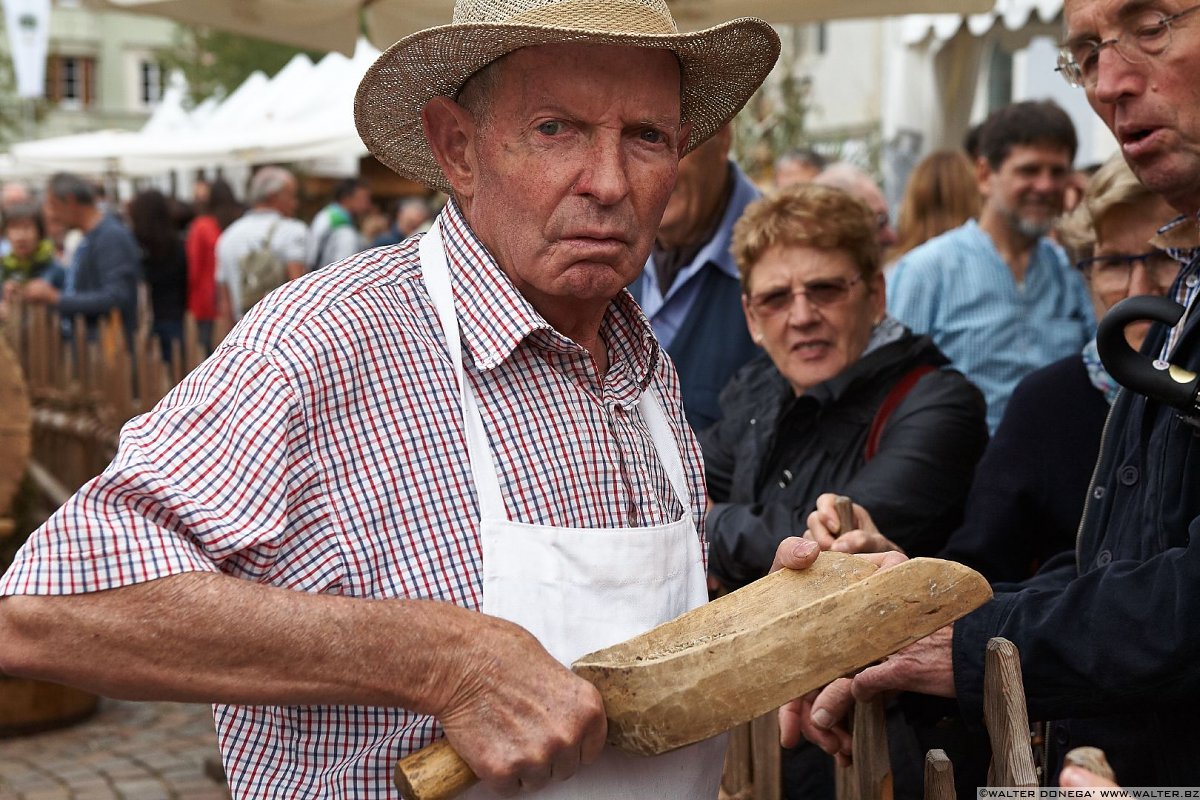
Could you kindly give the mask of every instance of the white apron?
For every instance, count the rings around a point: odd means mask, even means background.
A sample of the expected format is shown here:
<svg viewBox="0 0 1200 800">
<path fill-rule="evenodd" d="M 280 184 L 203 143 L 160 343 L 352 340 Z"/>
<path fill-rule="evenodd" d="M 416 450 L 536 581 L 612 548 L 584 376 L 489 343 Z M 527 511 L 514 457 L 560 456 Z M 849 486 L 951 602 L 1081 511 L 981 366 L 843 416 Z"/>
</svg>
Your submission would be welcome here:
<svg viewBox="0 0 1200 800">
<path fill-rule="evenodd" d="M 470 463 L 480 501 L 483 566 L 482 612 L 516 623 L 531 632 L 556 659 L 567 665 L 580 656 L 627 639 L 708 601 L 699 539 L 691 518 L 688 488 L 679 452 L 661 406 L 648 390 L 637 404 L 652 436 L 658 454 L 685 512 L 678 522 L 658 526 L 617 529 L 560 528 L 509 521 L 474 393 L 464 374 L 459 330 L 439 222 L 419 241 L 422 272 L 444 332 L 460 388 Z M 552 782 L 536 797 L 606 800 L 624 798 L 711 800 L 717 797 L 727 737 L 721 736 L 658 757 L 635 756 L 607 746 L 601 758 L 565 782 Z M 490 799 L 493 794 L 478 786 L 465 796 Z"/>
</svg>

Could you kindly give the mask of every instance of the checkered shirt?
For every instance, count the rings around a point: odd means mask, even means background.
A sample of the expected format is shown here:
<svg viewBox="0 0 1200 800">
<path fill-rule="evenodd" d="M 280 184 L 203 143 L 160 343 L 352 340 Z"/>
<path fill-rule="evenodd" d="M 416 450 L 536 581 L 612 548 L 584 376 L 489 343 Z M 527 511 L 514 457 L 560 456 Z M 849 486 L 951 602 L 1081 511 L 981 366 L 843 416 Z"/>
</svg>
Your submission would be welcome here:
<svg viewBox="0 0 1200 800">
<path fill-rule="evenodd" d="M 1168 360 L 1192 312 L 1193 302 L 1200 293 L 1200 248 L 1187 246 L 1163 246 L 1163 250 L 1180 264 L 1180 270 L 1171 293 L 1176 302 L 1184 307 L 1185 312 L 1171 330 L 1160 354 L 1161 359 Z M 1176 229 L 1181 229 L 1188 225 L 1196 226 L 1200 221 L 1200 214 L 1180 216 L 1158 230 L 1159 237 L 1168 235 Z"/>
<path fill-rule="evenodd" d="M 456 385 L 437 317 L 420 276 L 417 239 L 369 251 L 290 283 L 254 308 L 213 355 L 152 410 L 125 425 L 117 458 L 38 530 L 0 582 L 0 594 L 82 594 L 191 571 L 215 572 L 306 592 L 368 598 L 432 598 L 478 609 L 482 582 L 477 499 L 470 473 Z M 649 386 L 665 408 L 690 476 L 693 518 L 700 520 L 705 497 L 699 448 L 684 419 L 676 374 L 630 295 L 623 292 L 610 306 L 601 326 L 612 366 L 598 381 L 587 351 L 551 328 L 505 277 L 451 203 L 441 217 L 461 329 L 467 374 L 477 394 L 510 518 L 528 523 L 589 528 L 658 525 L 679 519 L 683 512 L 635 402 Z M 433 741 L 438 730 L 433 719 L 391 707 L 261 707 L 215 705 L 219 741 L 236 798 L 374 798 L 396 796 L 390 774 L 396 758 Z"/>
</svg>

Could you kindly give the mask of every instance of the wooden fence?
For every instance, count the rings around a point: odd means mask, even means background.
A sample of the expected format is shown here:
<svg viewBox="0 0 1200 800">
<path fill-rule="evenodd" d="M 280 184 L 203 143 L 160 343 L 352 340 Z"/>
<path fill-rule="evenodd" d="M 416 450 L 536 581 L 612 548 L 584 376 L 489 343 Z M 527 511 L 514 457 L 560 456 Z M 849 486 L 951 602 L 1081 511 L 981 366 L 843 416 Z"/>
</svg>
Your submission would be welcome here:
<svg viewBox="0 0 1200 800">
<path fill-rule="evenodd" d="M 1007 639 L 995 638 L 988 643 L 985 663 L 984 716 L 992 753 L 987 782 L 989 786 L 1034 787 L 1038 785 L 1018 653 L 1015 646 Z M 778 726 L 773 712 L 732 732 L 720 797 L 729 800 L 778 800 L 781 796 Z M 888 752 L 883 700 L 856 704 L 853 725 L 853 765 L 834 769 L 837 800 L 893 800 L 892 771 Z M 928 800 L 955 800 L 953 766 L 943 750 L 931 750 L 926 756 L 924 767 L 924 797 Z"/>
<path fill-rule="evenodd" d="M 175 342 L 170 359 L 163 360 L 159 342 L 142 323 L 129 342 L 118 312 L 99 320 L 90 330 L 81 317 L 73 320 L 70 337 L 64 337 L 62 320 L 42 305 L 11 304 L 3 324 L 4 337 L 15 354 L 25 381 L 32 410 L 32 444 L 31 477 L 55 500 L 64 499 L 52 495 L 75 490 L 109 463 L 114 455 L 120 427 L 131 417 L 148 410 L 206 356 L 198 340 L 195 322 L 185 319 L 183 342 Z"/>
</svg>

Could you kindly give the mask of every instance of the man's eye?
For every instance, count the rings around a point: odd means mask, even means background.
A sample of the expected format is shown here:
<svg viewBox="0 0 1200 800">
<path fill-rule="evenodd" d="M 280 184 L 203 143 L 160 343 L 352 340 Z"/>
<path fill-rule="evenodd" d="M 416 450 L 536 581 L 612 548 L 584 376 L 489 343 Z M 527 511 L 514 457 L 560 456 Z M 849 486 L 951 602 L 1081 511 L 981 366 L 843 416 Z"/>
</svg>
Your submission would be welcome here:
<svg viewBox="0 0 1200 800">
<path fill-rule="evenodd" d="M 656 144 L 666 141 L 666 136 L 663 132 L 653 129 L 647 129 L 642 131 L 641 136 L 642 140 L 649 143 Z"/>
<path fill-rule="evenodd" d="M 1151 41 L 1164 34 L 1168 27 L 1162 14 L 1155 12 L 1139 17 L 1130 28 L 1137 38 L 1144 41 Z"/>
<path fill-rule="evenodd" d="M 537 131 L 544 135 L 552 136 L 558 134 L 562 129 L 562 124 L 557 121 L 548 121 L 542 123 L 537 126 Z"/>
<path fill-rule="evenodd" d="M 1082 68 L 1087 69 L 1094 66 L 1098 57 L 1098 44 L 1089 42 L 1081 45 L 1073 51 L 1072 56 L 1075 62 Z"/>
</svg>

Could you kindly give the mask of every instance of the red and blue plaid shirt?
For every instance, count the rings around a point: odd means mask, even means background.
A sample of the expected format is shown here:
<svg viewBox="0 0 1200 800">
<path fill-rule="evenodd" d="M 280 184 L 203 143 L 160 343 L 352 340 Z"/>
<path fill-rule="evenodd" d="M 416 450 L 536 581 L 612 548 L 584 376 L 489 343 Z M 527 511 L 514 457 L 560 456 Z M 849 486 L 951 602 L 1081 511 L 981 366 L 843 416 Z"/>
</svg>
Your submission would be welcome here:
<svg viewBox="0 0 1200 800">
<path fill-rule="evenodd" d="M 432 598 L 478 609 L 482 590 L 477 500 L 467 460 L 458 391 L 433 307 L 421 279 L 416 239 L 369 251 L 284 286 L 250 312 L 213 355 L 153 409 L 125 425 L 117 458 L 38 530 L 0 582 L 0 594 L 72 594 L 113 588 L 191 571 L 208 571 L 305 592 L 367 598 Z M 670 523 L 683 513 L 635 403 L 649 386 L 666 408 L 690 475 L 694 518 L 700 520 L 705 497 L 699 448 L 685 423 L 675 372 L 631 297 L 622 291 L 601 323 L 612 366 L 599 381 L 586 350 L 554 330 L 512 286 L 451 203 L 441 217 L 460 321 L 467 374 L 476 392 L 511 520 L 570 527 L 624 527 Z M 434 720 L 393 707 L 261 707 L 217 705 L 216 721 L 232 789 L 237 797 L 394 797 L 390 774 L 396 758 L 434 740 Z"/>
</svg>

